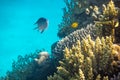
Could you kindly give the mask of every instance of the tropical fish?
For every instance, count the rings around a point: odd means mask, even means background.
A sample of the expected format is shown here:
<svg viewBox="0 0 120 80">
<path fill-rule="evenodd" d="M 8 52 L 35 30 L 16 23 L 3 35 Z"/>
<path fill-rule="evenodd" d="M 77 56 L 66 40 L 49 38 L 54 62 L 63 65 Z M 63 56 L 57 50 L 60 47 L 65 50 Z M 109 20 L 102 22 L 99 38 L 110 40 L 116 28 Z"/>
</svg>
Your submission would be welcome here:
<svg viewBox="0 0 120 80">
<path fill-rule="evenodd" d="M 71 25 L 72 28 L 77 28 L 79 23 L 77 22 L 73 22 Z"/>
<path fill-rule="evenodd" d="M 39 18 L 35 24 L 37 24 L 37 27 L 34 28 L 34 30 L 37 29 L 41 31 L 42 34 L 44 31 L 48 26 L 48 24 L 49 24 L 47 19 L 43 17 L 42 17 L 40 18 Z"/>
</svg>

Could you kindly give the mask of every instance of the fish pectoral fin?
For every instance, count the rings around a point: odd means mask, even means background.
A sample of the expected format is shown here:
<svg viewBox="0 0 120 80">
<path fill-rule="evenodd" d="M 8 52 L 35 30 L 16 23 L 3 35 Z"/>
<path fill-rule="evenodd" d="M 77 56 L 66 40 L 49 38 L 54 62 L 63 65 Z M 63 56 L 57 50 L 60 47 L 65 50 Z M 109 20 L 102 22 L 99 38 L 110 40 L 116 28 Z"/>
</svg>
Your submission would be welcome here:
<svg viewBox="0 0 120 80">
<path fill-rule="evenodd" d="M 36 22 L 32 25 L 36 25 L 38 23 Z"/>
<path fill-rule="evenodd" d="M 36 27 L 32 30 L 34 30 L 38 29 L 38 27 Z"/>
<path fill-rule="evenodd" d="M 45 30 L 41 30 L 41 33 L 45 32 L 43 31 Z"/>
</svg>

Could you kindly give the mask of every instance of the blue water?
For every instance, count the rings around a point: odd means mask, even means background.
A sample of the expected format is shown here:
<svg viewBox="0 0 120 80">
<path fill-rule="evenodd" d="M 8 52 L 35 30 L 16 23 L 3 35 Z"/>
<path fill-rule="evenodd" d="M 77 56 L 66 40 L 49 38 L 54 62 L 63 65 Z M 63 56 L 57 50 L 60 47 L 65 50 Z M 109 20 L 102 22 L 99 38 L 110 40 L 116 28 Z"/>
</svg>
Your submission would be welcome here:
<svg viewBox="0 0 120 80">
<path fill-rule="evenodd" d="M 28 54 L 32 52 L 33 53 L 38 49 L 43 49 L 43 48 L 50 53 L 51 45 L 60 38 L 57 37 L 58 28 L 58 24 L 61 22 L 63 13 L 62 9 L 65 5 L 63 1 L 64 0 L 0 0 L 0 76 L 3 76 L 7 70 L 11 70 L 11 66 L 13 59 L 17 59 L 18 54 L 19 55 L 23 55 Z M 47 29 L 41 34 L 39 31 L 33 30 L 36 26 L 37 25 L 33 25 L 40 17 L 44 17 L 48 19 L 49 21 L 49 25 Z"/>
</svg>

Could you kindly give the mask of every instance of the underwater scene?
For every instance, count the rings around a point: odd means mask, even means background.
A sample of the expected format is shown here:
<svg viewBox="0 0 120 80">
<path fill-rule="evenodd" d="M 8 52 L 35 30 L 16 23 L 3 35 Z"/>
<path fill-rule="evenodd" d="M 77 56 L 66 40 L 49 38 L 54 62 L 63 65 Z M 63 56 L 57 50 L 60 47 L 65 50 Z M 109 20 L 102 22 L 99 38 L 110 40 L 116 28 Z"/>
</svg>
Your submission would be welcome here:
<svg viewBox="0 0 120 80">
<path fill-rule="evenodd" d="M 0 80 L 120 80 L 120 0 L 0 0 Z"/>
</svg>

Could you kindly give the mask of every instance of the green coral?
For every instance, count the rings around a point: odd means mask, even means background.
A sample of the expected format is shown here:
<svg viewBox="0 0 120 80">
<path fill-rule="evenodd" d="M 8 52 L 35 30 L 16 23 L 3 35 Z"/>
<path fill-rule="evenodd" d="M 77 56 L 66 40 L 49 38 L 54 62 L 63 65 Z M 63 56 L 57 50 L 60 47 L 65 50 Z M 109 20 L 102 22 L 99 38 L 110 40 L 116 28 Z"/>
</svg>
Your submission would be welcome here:
<svg viewBox="0 0 120 80">
<path fill-rule="evenodd" d="M 89 2 L 86 0 L 64 0 L 64 1 L 66 5 L 65 9 L 64 7 L 63 10 L 63 17 L 62 22 L 58 25 L 59 27 L 59 31 L 57 35 L 61 38 L 62 38 L 74 31 L 80 28 L 80 26 L 81 25 L 82 26 L 84 25 L 82 25 L 84 20 L 85 22 L 86 20 L 87 19 L 82 17 L 86 15 L 81 15 L 82 14 L 85 12 L 85 8 L 89 6 Z M 73 23 L 76 22 L 80 23 L 80 24 L 78 27 L 78 28 L 75 29 L 71 27 L 72 22 Z M 80 20 L 80 15 L 82 16 Z"/>
<path fill-rule="evenodd" d="M 32 73 L 32 70 L 34 66 L 34 62 L 33 64 L 34 60 L 34 58 L 36 58 L 38 53 L 32 53 L 34 54 L 30 53 L 32 54 L 26 55 L 23 57 L 20 55 L 18 56 L 17 61 L 13 61 L 12 66 L 12 71 L 8 71 L 6 74 L 6 76 L 1 80 L 26 80 L 27 76 Z"/>
<path fill-rule="evenodd" d="M 53 73 L 56 72 L 56 69 L 54 61 L 52 58 L 48 58 L 45 60 L 44 61 L 44 62 L 38 64 L 38 62 L 36 62 L 36 59 L 40 59 L 38 58 L 44 55 L 42 54 L 41 56 L 40 54 L 42 50 L 39 50 L 34 53 L 28 54 L 27 54 L 24 56 L 19 55 L 17 59 L 17 61 L 13 61 L 12 65 L 12 69 L 11 71 L 7 71 L 6 76 L 2 77 L 0 77 L 0 80 L 47 80 L 47 76 L 55 74 Z"/>
<path fill-rule="evenodd" d="M 113 72 L 118 73 L 118 68 L 113 66 L 116 66 L 112 64 L 115 61 L 115 57 L 113 50 L 114 50 L 112 41 L 111 37 L 101 38 L 101 40 L 98 36 L 97 38 L 94 42 L 89 35 L 88 37 L 86 37 L 88 38 L 82 40 L 80 43 L 79 39 L 74 47 L 74 44 L 73 47 L 70 49 L 69 49 L 66 47 L 64 51 L 64 57 L 60 62 L 59 60 L 60 65 L 61 66 L 57 67 L 57 73 L 54 73 L 54 75 L 48 77 L 48 80 L 102 80 L 107 80 L 111 78 L 111 74 L 112 75 L 115 73 Z M 120 49 L 120 46 L 119 47 Z"/>
</svg>

